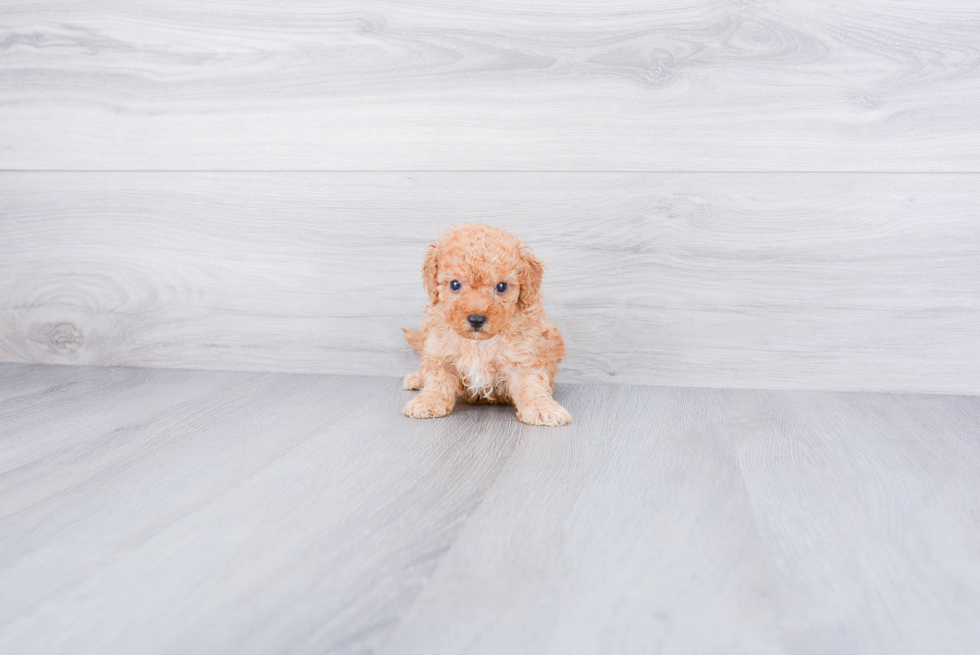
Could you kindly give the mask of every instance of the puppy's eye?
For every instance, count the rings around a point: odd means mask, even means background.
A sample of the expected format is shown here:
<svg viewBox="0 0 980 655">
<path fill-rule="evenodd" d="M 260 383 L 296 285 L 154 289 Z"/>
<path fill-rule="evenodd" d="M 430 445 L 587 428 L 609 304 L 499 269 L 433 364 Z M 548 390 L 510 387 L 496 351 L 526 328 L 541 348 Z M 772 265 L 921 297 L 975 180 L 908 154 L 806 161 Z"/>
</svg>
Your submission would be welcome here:
<svg viewBox="0 0 980 655">
<path fill-rule="evenodd" d="M 449 284 L 450 288 L 454 291 L 459 291 L 461 287 L 460 281 L 454 280 Z"/>
<path fill-rule="evenodd" d="M 496 285 L 496 291 L 499 293 L 503 293 L 507 290 L 508 286 L 506 282 L 501 282 Z"/>
</svg>

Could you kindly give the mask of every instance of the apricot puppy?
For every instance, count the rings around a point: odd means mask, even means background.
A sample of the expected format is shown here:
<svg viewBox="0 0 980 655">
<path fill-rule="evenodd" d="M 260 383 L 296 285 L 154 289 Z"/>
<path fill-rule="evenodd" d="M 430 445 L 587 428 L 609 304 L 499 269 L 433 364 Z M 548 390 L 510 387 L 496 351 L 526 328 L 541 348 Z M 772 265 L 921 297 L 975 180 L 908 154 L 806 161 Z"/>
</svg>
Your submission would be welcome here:
<svg viewBox="0 0 980 655">
<path fill-rule="evenodd" d="M 514 404 L 519 420 L 532 425 L 557 426 L 569 423 L 572 415 L 552 398 L 555 374 L 565 352 L 562 334 L 544 313 L 540 291 L 544 266 L 528 247 L 505 230 L 480 224 L 467 224 L 448 230 L 428 251 L 422 270 L 423 284 L 431 303 L 425 307 L 422 331 L 404 330 L 406 338 L 421 360 L 420 369 L 404 378 L 404 388 L 422 391 L 404 406 L 404 415 L 415 418 L 443 417 L 452 411 L 458 396 L 471 403 Z"/>
</svg>

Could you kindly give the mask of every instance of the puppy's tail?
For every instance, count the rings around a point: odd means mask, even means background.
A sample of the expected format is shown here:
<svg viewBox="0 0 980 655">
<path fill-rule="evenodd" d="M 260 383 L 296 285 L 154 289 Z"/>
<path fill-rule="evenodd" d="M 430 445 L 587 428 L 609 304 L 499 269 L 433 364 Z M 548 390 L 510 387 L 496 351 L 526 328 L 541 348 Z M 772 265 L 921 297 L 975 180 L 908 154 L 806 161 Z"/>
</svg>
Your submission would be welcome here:
<svg viewBox="0 0 980 655">
<path fill-rule="evenodd" d="M 421 354 L 425 340 L 425 336 L 420 332 L 408 329 L 403 329 L 403 332 L 408 343 L 417 354 Z"/>
</svg>

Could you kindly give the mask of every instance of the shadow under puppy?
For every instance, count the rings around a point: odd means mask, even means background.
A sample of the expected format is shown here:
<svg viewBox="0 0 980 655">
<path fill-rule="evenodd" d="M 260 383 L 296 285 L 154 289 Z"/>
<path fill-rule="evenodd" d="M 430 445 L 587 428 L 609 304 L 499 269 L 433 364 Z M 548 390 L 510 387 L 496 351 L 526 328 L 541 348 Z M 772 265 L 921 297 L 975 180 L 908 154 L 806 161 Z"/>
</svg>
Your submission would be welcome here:
<svg viewBox="0 0 980 655">
<path fill-rule="evenodd" d="M 519 420 L 532 425 L 560 426 L 569 423 L 572 415 L 552 398 L 554 377 L 565 350 L 561 332 L 545 315 L 540 292 L 544 266 L 528 247 L 505 230 L 481 224 L 467 224 L 448 230 L 427 252 L 422 271 L 423 284 L 430 300 L 421 332 L 404 330 L 406 338 L 421 360 L 420 369 L 404 378 L 404 388 L 422 390 L 403 407 L 404 415 L 415 418 L 443 417 L 452 411 L 458 396 L 471 403 L 514 404 Z"/>
</svg>

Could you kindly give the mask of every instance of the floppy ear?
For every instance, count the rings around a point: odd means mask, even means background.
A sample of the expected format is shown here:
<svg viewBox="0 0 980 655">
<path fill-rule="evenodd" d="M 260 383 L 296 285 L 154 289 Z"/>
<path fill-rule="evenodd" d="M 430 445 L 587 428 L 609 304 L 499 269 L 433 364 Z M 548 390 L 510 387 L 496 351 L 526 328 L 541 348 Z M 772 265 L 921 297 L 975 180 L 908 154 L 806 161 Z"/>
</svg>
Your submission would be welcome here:
<svg viewBox="0 0 980 655">
<path fill-rule="evenodd" d="M 435 305 L 438 301 L 437 267 L 437 249 L 435 245 L 430 245 L 425 258 L 422 269 L 422 277 L 423 285 L 429 297 L 431 304 Z"/>
<path fill-rule="evenodd" d="M 531 250 L 525 245 L 521 245 L 521 257 L 523 261 L 523 270 L 520 276 L 520 294 L 518 300 L 520 307 L 525 310 L 530 309 L 541 301 L 540 289 L 544 270 L 543 264 Z"/>
</svg>

